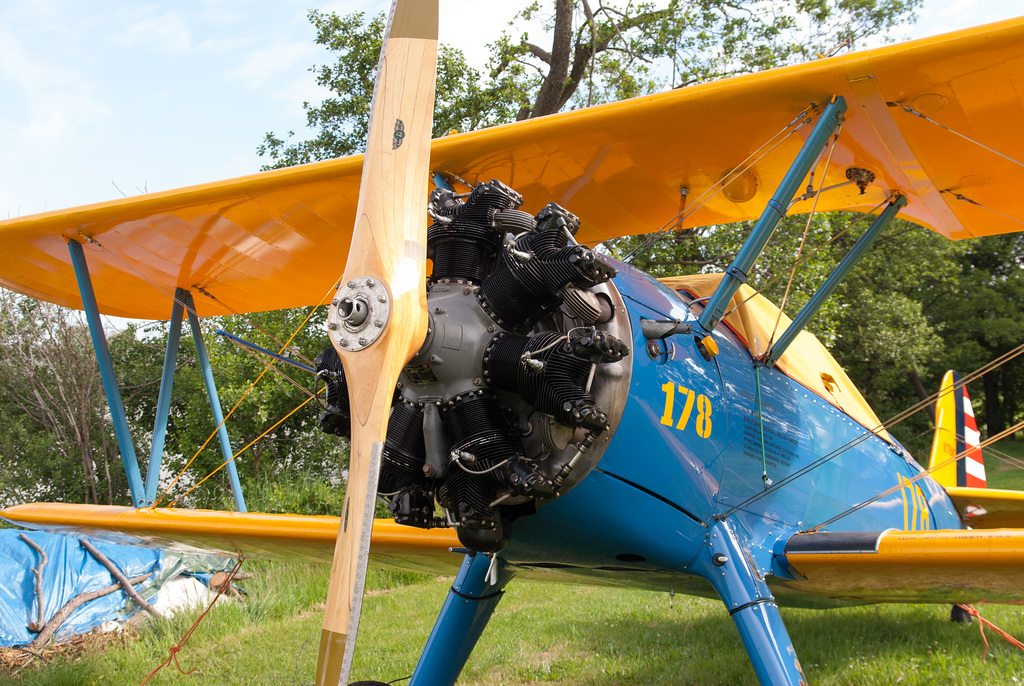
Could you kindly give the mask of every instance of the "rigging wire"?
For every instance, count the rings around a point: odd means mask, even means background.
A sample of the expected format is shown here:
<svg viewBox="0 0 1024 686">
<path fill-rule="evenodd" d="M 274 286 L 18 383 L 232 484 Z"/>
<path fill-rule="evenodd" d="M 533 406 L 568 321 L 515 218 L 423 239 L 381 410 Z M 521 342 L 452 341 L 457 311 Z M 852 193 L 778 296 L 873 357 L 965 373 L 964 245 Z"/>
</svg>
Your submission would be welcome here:
<svg viewBox="0 0 1024 686">
<path fill-rule="evenodd" d="M 166 496 L 188 468 L 205 448 L 242 402 L 254 389 L 259 382 L 274 365 L 277 360 L 271 359 L 257 377 L 249 385 L 238 400 L 220 423 L 214 429 L 206 440 L 174 478 L 157 500 L 157 504 Z M 329 299 L 336 289 L 335 283 L 333 282 L 316 307 L 311 308 L 305 319 L 299 325 L 283 345 L 277 354 L 282 354 L 320 306 Z M 312 398 L 305 400 L 304 405 L 309 402 Z M 221 465 L 227 464 L 229 460 Z"/>
<path fill-rule="evenodd" d="M 286 347 L 282 341 L 272 333 L 248 317 L 243 313 L 238 311 L 209 292 L 203 287 L 196 284 L 192 288 L 202 295 L 212 300 L 229 311 L 235 316 L 239 317 L 255 329 L 259 331 L 283 348 Z M 294 355 L 310 366 L 314 366 L 314 362 L 297 350 L 292 351 Z"/>
<path fill-rule="evenodd" d="M 1024 221 L 983 204 L 979 202 L 954 191 L 954 189 L 947 189 L 945 190 L 941 190 L 940 193 L 952 195 L 956 199 L 982 208 L 1019 224 L 1024 224 Z"/>
<path fill-rule="evenodd" d="M 288 382 L 300 390 L 304 394 L 314 399 L 314 393 L 311 391 L 277 366 L 272 366 L 271 369 Z M 262 363 L 264 358 L 257 352 L 233 340 L 237 346 L 251 355 L 252 357 Z"/>
<path fill-rule="evenodd" d="M 195 484 L 184 493 L 177 497 L 168 504 L 168 507 L 172 507 L 180 500 L 185 497 L 223 468 L 280 425 L 313 400 L 313 397 L 309 397 L 287 414 L 263 432 L 244 447 L 235 453 L 202 479 Z M 166 490 L 163 495 L 166 495 Z"/>
<path fill-rule="evenodd" d="M 731 171 L 719 182 L 710 186 L 685 209 L 679 212 L 659 229 L 627 254 L 621 261 L 628 264 L 645 252 L 669 230 L 680 225 L 695 212 L 723 192 L 727 182 L 738 178 L 804 126 L 810 123 L 809 115 L 820 108 L 816 103 L 811 104 L 772 136 Z"/>
<path fill-rule="evenodd" d="M 1024 353 L 1024 343 L 965 376 L 950 389 L 941 390 L 899 413 L 888 420 L 852 439 L 848 442 L 780 480 L 764 491 L 755 494 L 718 516 L 718 520 L 724 520 L 736 512 L 773 493 L 824 464 L 834 459 L 872 437 L 876 436 L 910 417 L 936 401 L 940 395 L 962 387 L 986 373 Z"/>
<path fill-rule="evenodd" d="M 1024 167 L 1024 163 L 1021 162 L 984 144 L 979 141 L 959 132 L 952 128 L 901 102 L 887 102 L 888 107 L 897 107 L 908 113 L 921 118 L 955 135 L 1019 166 Z"/>
<path fill-rule="evenodd" d="M 884 200 L 867 213 L 863 214 L 851 222 L 828 241 L 801 258 L 797 259 L 793 267 L 795 269 L 811 259 L 826 248 L 830 246 L 852 230 L 856 225 L 875 215 L 883 206 L 892 201 L 892 195 Z M 723 316 L 724 319 L 758 295 L 764 292 L 782 278 L 782 273 L 778 273 L 758 289 L 754 289 L 751 294 L 728 310 Z"/>
<path fill-rule="evenodd" d="M 282 373 L 275 365 L 275 360 L 271 359 L 254 381 L 252 381 L 239 399 L 156 500 L 154 506 L 159 505 L 193 462 L 206 447 L 243 401 L 270 369 Z M 79 231 L 78 235 L 87 243 L 95 245 L 105 253 L 146 282 L 169 297 L 193 315 L 203 329 L 204 321 L 192 307 L 162 286 L 155 282 L 94 238 Z M 277 354 L 283 354 L 294 339 L 305 326 L 318 308 L 328 301 L 337 288 L 333 281 L 328 290 L 316 306 L 312 307 L 310 311 L 285 342 L 274 340 L 282 345 Z M 171 506 L 233 460 L 255 442 L 254 441 L 223 463 L 182 495 L 172 501 Z M 310 397 L 297 408 L 255 440 L 261 438 L 311 400 L 316 397 L 303 387 L 299 386 Z M 200 288 L 195 287 L 209 297 L 214 297 Z M 222 306 L 232 309 L 218 300 Z"/>
<path fill-rule="evenodd" d="M 770 353 L 784 309 L 787 303 L 791 288 L 797 269 L 815 213 L 817 205 L 833 155 L 837 146 L 843 123 L 842 119 L 834 133 L 819 184 L 818 192 L 814 194 L 811 208 L 809 212 L 797 254 L 797 260 L 792 267 L 782 301 L 779 307 L 775 323 L 767 346 L 766 353 Z M 814 171 L 817 166 L 817 161 L 811 170 L 811 176 L 813 180 Z M 818 155 L 820 162 L 821 154 Z"/>
<path fill-rule="evenodd" d="M 937 470 L 954 463 L 976 449 L 982 449 L 1024 428 L 1024 420 L 983 441 L 977 446 L 972 446 L 962 452 L 952 456 L 908 479 L 860 503 L 809 529 L 804 533 L 814 533 L 835 522 L 873 503 L 915 483 Z"/>
</svg>

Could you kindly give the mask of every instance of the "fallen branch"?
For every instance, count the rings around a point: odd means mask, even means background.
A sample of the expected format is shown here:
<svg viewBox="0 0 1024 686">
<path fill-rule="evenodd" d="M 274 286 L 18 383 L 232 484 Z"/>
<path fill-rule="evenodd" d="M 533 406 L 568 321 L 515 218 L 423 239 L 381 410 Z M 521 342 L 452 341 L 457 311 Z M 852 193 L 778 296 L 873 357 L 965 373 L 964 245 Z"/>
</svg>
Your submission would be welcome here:
<svg viewBox="0 0 1024 686">
<path fill-rule="evenodd" d="M 232 586 L 233 581 L 251 578 L 255 575 L 251 573 L 235 573 L 232 577 L 229 573 L 221 571 L 213 574 L 208 583 L 209 589 L 218 591 L 229 597 L 240 598 L 239 594 Z"/>
<path fill-rule="evenodd" d="M 122 589 L 120 584 L 113 585 L 93 591 L 82 593 L 72 599 L 61 608 L 40 631 L 37 637 L 28 647 L 38 649 L 47 644 L 50 639 L 76 608 L 87 602 Z M 128 579 L 128 583 L 133 586 L 142 582 L 151 577 L 153 573 L 151 572 Z"/>
<path fill-rule="evenodd" d="M 141 598 L 126 578 L 108 558 L 97 550 L 92 544 L 85 540 L 79 540 L 81 546 L 108 570 L 114 578 L 121 586 L 127 595 L 141 608 L 155 618 L 162 619 L 163 617 L 162 613 L 153 606 Z"/>
<path fill-rule="evenodd" d="M 36 578 L 36 591 L 38 607 L 38 622 L 30 622 L 27 626 L 28 630 L 33 633 L 37 633 L 41 630 L 45 623 L 44 610 L 44 602 L 42 590 L 42 571 L 48 561 L 48 557 L 44 550 L 37 544 L 23 533 L 19 535 L 22 540 L 39 553 L 41 560 L 39 566 L 31 569 Z"/>
</svg>

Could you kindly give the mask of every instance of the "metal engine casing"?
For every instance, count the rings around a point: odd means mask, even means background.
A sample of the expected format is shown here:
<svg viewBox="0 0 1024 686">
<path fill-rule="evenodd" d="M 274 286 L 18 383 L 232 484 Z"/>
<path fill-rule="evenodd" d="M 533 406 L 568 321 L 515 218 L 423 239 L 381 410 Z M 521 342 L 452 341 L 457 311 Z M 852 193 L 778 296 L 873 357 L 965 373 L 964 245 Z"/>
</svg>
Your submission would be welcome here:
<svg viewBox="0 0 1024 686">
<path fill-rule="evenodd" d="M 617 271 L 605 257 L 575 243 L 573 236 L 579 220 L 557 205 L 548 205 L 534 217 L 518 210 L 522 197 L 499 182 L 491 181 L 462 196 L 440 189 L 431 195 L 431 215 L 436 219 L 428 234 L 428 255 L 435 264 L 427 283 L 428 333 L 421 348 L 400 375 L 383 453 L 379 495 L 399 523 L 422 527 L 454 526 L 467 549 L 496 553 L 508 543 L 512 522 L 570 490 L 596 465 L 619 424 L 629 394 L 632 330 L 623 300 L 611 279 Z M 330 413 L 346 413 L 348 408 L 333 407 Z M 339 385 L 334 395 L 345 397 Z M 331 423 L 325 412 L 321 424 Z"/>
</svg>

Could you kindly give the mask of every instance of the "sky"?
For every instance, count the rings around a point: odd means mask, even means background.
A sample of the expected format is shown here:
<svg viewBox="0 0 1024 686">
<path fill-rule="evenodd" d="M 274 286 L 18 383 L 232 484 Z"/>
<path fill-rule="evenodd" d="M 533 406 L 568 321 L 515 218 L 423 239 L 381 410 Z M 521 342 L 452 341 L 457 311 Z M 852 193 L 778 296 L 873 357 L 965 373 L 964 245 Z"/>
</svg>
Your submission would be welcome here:
<svg viewBox="0 0 1024 686">
<path fill-rule="evenodd" d="M 328 53 L 314 43 L 315 33 L 306 16 L 310 7 L 345 14 L 354 11 L 381 12 L 390 4 L 379 0 L 181 0 L 157 2 L 134 0 L 0 0 L 0 219 L 14 217 L 244 175 L 257 171 L 264 160 L 255 152 L 266 132 L 304 134 L 303 101 L 319 102 L 326 93 L 316 85 L 308 68 L 325 61 Z M 487 57 L 486 43 L 500 35 L 520 0 L 499 3 L 441 0 L 442 41 L 462 48 L 471 64 L 482 67 Z M 917 24 L 897 29 L 894 38 L 917 38 L 1024 14 L 1019 0 L 925 0 Z"/>
</svg>

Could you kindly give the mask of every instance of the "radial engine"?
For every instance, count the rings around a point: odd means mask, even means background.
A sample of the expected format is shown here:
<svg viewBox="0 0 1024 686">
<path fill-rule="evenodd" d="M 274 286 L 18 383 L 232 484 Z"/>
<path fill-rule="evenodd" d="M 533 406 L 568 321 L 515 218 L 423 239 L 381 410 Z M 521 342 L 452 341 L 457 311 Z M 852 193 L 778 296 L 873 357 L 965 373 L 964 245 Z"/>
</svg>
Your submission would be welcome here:
<svg viewBox="0 0 1024 686">
<path fill-rule="evenodd" d="M 482 552 L 498 552 L 508 544 L 512 522 L 569 490 L 595 465 L 615 430 L 628 395 L 631 330 L 625 306 L 611 280 L 617 272 L 610 259 L 574 241 L 579 219 L 553 202 L 534 215 L 520 210 L 522 196 L 497 180 L 477 185 L 467 196 L 439 188 L 430 196 L 427 254 L 434 267 L 426 285 L 429 323 L 426 341 L 399 377 L 383 450 L 378 495 L 398 523 L 425 528 L 455 526 L 463 546 Z M 327 400 L 320 421 L 323 431 L 345 437 L 349 431 L 348 395 L 340 360 L 332 344 L 317 359 L 317 373 L 327 384 Z M 330 334 L 341 348 L 352 345 L 343 328 Z M 359 303 L 339 302 L 333 306 L 350 309 Z"/>
</svg>

